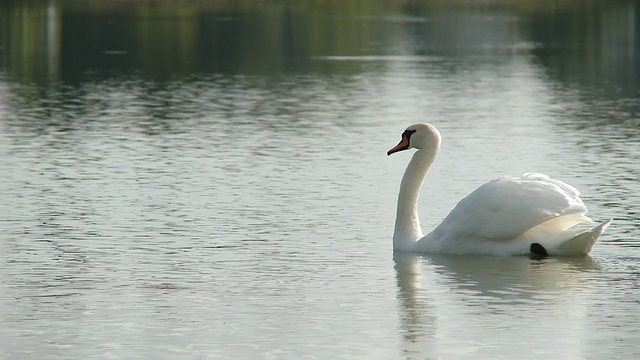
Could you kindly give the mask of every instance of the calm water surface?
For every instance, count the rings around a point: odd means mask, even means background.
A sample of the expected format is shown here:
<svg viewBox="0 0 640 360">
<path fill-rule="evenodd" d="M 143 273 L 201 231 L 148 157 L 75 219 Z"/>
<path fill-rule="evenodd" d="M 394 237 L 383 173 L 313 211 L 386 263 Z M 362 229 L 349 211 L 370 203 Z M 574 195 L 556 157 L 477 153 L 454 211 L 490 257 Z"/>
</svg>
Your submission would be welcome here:
<svg viewBox="0 0 640 360">
<path fill-rule="evenodd" d="M 0 4 L 0 55 L 0 359 L 539 359 L 628 359 L 640 357 L 640 230 L 638 221 L 640 198 L 640 74 L 638 66 L 638 7 L 634 2 L 547 2 L 470 5 L 435 2 L 171 2 L 96 2 L 52 1 Z M 616 219 L 588 258 L 534 260 L 524 257 L 481 257 L 393 254 L 391 242 L 399 181 L 410 154 L 385 155 L 407 125 L 422 121 L 433 122 L 444 135 L 441 155 L 425 183 L 420 209 L 425 231 L 437 225 L 460 198 L 494 176 L 540 171 L 578 186 L 594 220 Z"/>
</svg>

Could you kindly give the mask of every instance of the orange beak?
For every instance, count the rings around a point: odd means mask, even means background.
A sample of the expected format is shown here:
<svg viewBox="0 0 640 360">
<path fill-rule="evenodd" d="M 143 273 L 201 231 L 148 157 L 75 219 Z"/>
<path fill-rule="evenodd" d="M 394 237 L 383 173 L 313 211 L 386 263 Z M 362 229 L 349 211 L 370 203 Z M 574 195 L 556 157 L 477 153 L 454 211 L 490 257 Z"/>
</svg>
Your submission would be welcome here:
<svg viewBox="0 0 640 360">
<path fill-rule="evenodd" d="M 408 149 L 409 147 L 409 136 L 408 136 L 404 134 L 403 133 L 401 141 L 394 147 L 387 152 L 387 155 L 390 155 L 396 152 L 402 151 Z"/>
</svg>

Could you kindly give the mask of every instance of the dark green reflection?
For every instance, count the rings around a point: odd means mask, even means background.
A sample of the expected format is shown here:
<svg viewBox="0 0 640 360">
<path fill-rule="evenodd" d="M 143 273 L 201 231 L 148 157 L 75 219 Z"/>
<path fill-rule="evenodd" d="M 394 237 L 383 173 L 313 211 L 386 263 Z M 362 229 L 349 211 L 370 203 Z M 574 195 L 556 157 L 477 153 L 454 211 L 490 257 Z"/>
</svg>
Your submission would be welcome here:
<svg viewBox="0 0 640 360">
<path fill-rule="evenodd" d="M 87 78 L 141 77 L 152 80 L 183 78 L 204 73 L 241 74 L 256 74 L 361 72 L 363 61 L 385 61 L 406 57 L 413 61 L 430 57 L 459 61 L 487 57 L 493 64 L 516 54 L 529 53 L 553 75 L 564 81 L 578 81 L 593 85 L 613 83 L 628 94 L 637 94 L 640 76 L 638 57 L 638 4 L 632 1 L 508 1 L 500 2 L 398 1 L 379 0 L 287 1 L 113 1 L 44 0 L 1 2 L 0 10 L 0 66 L 13 78 L 29 82 L 60 81 L 77 82 Z"/>
<path fill-rule="evenodd" d="M 3 57 L 1 65 L 17 78 L 34 81 L 49 77 L 73 81 L 88 75 L 141 74 L 144 78 L 163 79 L 203 72 L 212 73 L 268 73 L 290 71 L 334 71 L 330 62 L 317 61 L 318 57 L 329 55 L 358 55 L 379 52 L 374 44 L 384 39 L 388 33 L 387 28 L 398 24 L 375 23 L 366 14 L 389 14 L 401 12 L 400 5 L 383 1 L 279 1 L 267 2 L 225 1 L 49 1 L 3 3 L 0 7 L 0 18 L 5 25 L 1 30 Z"/>
</svg>

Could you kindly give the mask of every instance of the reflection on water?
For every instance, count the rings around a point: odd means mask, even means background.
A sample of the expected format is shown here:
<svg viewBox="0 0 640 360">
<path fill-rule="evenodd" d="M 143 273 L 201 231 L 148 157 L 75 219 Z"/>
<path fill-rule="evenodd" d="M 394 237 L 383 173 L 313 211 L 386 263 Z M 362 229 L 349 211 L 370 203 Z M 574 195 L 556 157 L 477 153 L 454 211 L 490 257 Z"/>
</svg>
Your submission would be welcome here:
<svg viewBox="0 0 640 360">
<path fill-rule="evenodd" d="M 441 359 L 492 358 L 630 359 L 640 356 L 638 284 L 638 143 L 637 4 L 631 1 L 450 3 L 438 1 L 208 1 L 89 1 L 51 0 L 0 2 L 0 263 L 0 358 L 32 359 L 103 358 L 127 359 L 166 358 L 436 358 Z M 384 154 L 408 124 L 426 120 L 437 124 L 444 137 L 441 155 L 425 183 L 420 209 L 427 232 L 465 195 L 492 177 L 540 170 L 580 188 L 594 220 L 615 219 L 589 258 L 571 259 L 453 257 L 391 253 L 391 236 L 398 184 L 409 154 L 390 159 Z"/>
<path fill-rule="evenodd" d="M 273 74 L 318 72 L 328 74 L 344 72 L 358 73 L 360 66 L 316 60 L 326 58 L 360 59 L 435 58 L 444 56 L 458 61 L 476 63 L 502 61 L 521 54 L 530 54 L 553 76 L 570 83 L 577 82 L 619 94 L 634 97 L 638 95 L 638 73 L 636 27 L 637 3 L 633 1 L 545 2 L 497 2 L 480 6 L 464 3 L 445 6 L 437 1 L 411 1 L 407 2 L 369 1 L 365 3 L 354 1 L 303 1 L 266 2 L 257 6 L 239 1 L 155 1 L 151 2 L 121 1 L 83 2 L 66 0 L 29 1 L 13 1 L 0 3 L 0 18 L 5 25 L 0 28 L 0 64 L 17 79 L 40 82 L 47 79 L 75 82 L 91 77 L 140 76 L 148 79 L 167 80 L 203 73 Z"/>
<path fill-rule="evenodd" d="M 419 255 L 395 252 L 394 256 L 401 318 L 401 329 L 408 353 L 418 356 L 425 355 L 436 358 L 482 358 L 493 356 L 509 358 L 524 348 L 532 357 L 582 358 L 591 352 L 595 359 L 613 349 L 591 349 L 583 340 L 601 316 L 590 301 L 588 288 L 603 269 L 596 261 L 589 257 L 534 260 L 523 257 L 480 257 Z M 497 355 L 494 349 L 502 349 L 504 355 Z M 630 345 L 621 343 L 620 348 L 624 349 Z"/>
</svg>

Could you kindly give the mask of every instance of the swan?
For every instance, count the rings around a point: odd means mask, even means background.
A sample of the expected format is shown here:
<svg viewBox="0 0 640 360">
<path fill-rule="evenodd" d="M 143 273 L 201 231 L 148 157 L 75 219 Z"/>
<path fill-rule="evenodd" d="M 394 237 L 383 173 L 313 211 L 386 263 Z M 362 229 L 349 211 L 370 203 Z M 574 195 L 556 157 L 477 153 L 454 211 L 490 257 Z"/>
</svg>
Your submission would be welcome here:
<svg viewBox="0 0 640 360">
<path fill-rule="evenodd" d="M 402 134 L 402 140 L 388 151 L 387 155 L 412 148 L 417 149 L 409 163 L 402 178 L 398 198 L 393 244 L 393 250 L 428 253 L 482 255 L 511 255 L 574 256 L 588 254 L 598 238 L 610 223 L 611 219 L 598 224 L 586 216 L 587 209 L 580 197 L 577 189 L 563 182 L 539 173 L 527 173 L 519 177 L 506 176 L 489 181 L 461 200 L 442 222 L 430 234 L 423 235 L 418 214 L 418 199 L 426 174 L 438 155 L 441 143 L 441 135 L 434 125 L 426 123 L 410 125 Z"/>
</svg>

